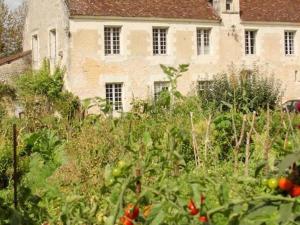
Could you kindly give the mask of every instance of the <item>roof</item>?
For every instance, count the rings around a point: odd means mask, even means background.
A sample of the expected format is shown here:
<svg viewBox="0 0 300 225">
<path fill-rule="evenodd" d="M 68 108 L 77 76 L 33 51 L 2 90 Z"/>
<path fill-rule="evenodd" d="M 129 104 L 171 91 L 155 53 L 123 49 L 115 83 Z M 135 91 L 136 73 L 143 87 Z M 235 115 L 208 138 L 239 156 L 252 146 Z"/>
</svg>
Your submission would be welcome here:
<svg viewBox="0 0 300 225">
<path fill-rule="evenodd" d="M 120 17 L 137 17 L 160 18 L 181 19 L 204 20 L 220 20 L 219 16 L 215 13 L 213 7 L 209 4 L 207 0 L 66 0 L 71 16 L 97 16 Z"/>
<path fill-rule="evenodd" d="M 31 54 L 31 50 L 23 52 L 19 52 L 19 53 L 6 57 L 0 58 L 0 66 L 6 64 L 8 64 L 14 61 L 24 57 Z"/>
<path fill-rule="evenodd" d="M 240 0 L 240 9 L 241 17 L 242 21 L 265 22 L 283 22 L 300 23 L 300 0 Z"/>
</svg>

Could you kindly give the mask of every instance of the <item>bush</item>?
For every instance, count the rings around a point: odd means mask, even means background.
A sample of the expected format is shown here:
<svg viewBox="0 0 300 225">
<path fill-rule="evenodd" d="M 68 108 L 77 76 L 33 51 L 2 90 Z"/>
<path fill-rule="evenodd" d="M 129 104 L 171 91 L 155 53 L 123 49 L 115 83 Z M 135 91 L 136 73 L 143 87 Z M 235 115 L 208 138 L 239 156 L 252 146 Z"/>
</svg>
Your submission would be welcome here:
<svg viewBox="0 0 300 225">
<path fill-rule="evenodd" d="M 199 95 L 203 102 L 204 106 L 213 106 L 214 108 L 218 108 L 222 111 L 227 111 L 233 108 L 239 111 L 246 113 L 254 111 L 259 111 L 259 109 L 266 109 L 269 105 L 270 109 L 274 109 L 281 98 L 282 94 L 281 89 L 281 84 L 276 80 L 272 77 L 265 76 L 258 71 L 260 70 L 247 70 L 243 69 L 236 72 L 232 72 L 230 75 L 226 74 L 219 74 L 213 79 L 211 88 L 199 91 Z"/>
<path fill-rule="evenodd" d="M 64 87 L 63 78 L 65 70 L 58 67 L 53 70 L 55 71 L 51 74 L 50 64 L 48 60 L 45 60 L 40 70 L 36 71 L 32 71 L 19 77 L 16 83 L 18 93 L 21 101 L 25 107 L 25 111 L 29 111 L 28 114 L 31 114 L 32 111 L 39 112 L 53 112 L 57 111 L 64 116 L 69 118 L 74 116 L 76 111 L 80 107 L 79 99 L 69 92 L 66 91 L 62 88 Z"/>
</svg>

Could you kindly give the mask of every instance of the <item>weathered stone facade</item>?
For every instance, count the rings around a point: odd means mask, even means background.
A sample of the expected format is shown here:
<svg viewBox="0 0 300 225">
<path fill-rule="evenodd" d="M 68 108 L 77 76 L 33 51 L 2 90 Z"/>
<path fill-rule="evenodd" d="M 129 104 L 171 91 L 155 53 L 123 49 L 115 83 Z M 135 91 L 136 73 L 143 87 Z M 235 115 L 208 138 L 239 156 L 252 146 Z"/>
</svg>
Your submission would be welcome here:
<svg viewBox="0 0 300 225">
<path fill-rule="evenodd" d="M 27 51 L 27 52 L 22 53 L 5 58 L 1 59 L 0 60 L 0 82 L 9 82 L 17 76 L 31 69 L 31 51 Z"/>
<path fill-rule="evenodd" d="M 257 21 L 245 21 L 241 20 L 240 1 L 234 0 L 231 11 L 226 10 L 226 0 L 212 1 L 217 3 L 215 7 L 215 13 L 221 19 L 167 18 L 143 17 L 120 17 L 117 13 L 126 13 L 116 9 L 116 17 L 109 16 L 93 15 L 92 9 L 86 8 L 89 4 L 82 4 L 85 8 L 84 15 L 70 15 L 63 2 L 58 0 L 52 1 L 30 0 L 32 4 L 29 17 L 27 19 L 27 27 L 25 37 L 25 49 L 30 49 L 30 41 L 33 33 L 40 33 L 40 59 L 48 56 L 48 30 L 54 26 L 58 31 L 58 48 L 63 51 L 63 64 L 67 67 L 66 82 L 66 87 L 81 98 L 100 97 L 107 97 L 106 84 L 117 83 L 122 83 L 122 101 L 125 112 L 130 109 L 130 104 L 134 98 L 153 98 L 154 82 L 166 81 L 166 77 L 158 65 L 163 64 L 175 66 L 184 63 L 190 64 L 190 69 L 178 82 L 178 89 L 185 94 L 192 92 L 198 81 L 211 79 L 215 74 L 225 72 L 233 65 L 250 69 L 255 65 L 260 67 L 267 75 L 274 74 L 276 78 L 281 80 L 285 89 L 285 99 L 300 98 L 300 23 L 292 22 L 269 21 L 265 22 Z M 120 27 L 120 54 L 114 55 L 105 55 L 104 27 Z M 167 55 L 153 55 L 153 27 L 160 27 L 167 28 Z M 198 55 L 197 50 L 197 32 L 198 28 L 210 30 L 209 45 L 209 54 Z M 245 30 L 255 31 L 255 54 L 249 55 L 245 53 Z M 295 33 L 294 40 L 294 55 L 285 55 L 285 31 L 291 31 Z M 42 8 L 47 8 L 47 13 L 37 12 L 36 8 Z M 91 5 L 97 10 L 98 6 Z M 81 8 L 76 8 L 76 13 Z M 91 0 L 95 3 L 99 0 Z"/>
</svg>

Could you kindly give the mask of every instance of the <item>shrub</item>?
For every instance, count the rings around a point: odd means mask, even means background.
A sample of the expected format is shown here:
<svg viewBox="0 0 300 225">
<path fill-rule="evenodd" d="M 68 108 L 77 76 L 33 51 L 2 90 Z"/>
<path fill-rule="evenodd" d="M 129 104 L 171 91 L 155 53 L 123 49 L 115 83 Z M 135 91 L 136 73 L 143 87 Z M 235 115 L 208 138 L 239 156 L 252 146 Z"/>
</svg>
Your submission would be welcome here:
<svg viewBox="0 0 300 225">
<path fill-rule="evenodd" d="M 58 67 L 53 70 L 55 71 L 51 74 L 50 64 L 48 60 L 45 60 L 40 70 L 36 71 L 32 71 L 19 77 L 16 83 L 17 88 L 21 102 L 25 105 L 25 110 L 30 112 L 34 111 L 43 112 L 52 112 L 57 111 L 64 116 L 69 118 L 74 116 L 77 109 L 78 111 L 80 104 L 79 99 L 69 92 L 66 91 L 62 88 L 64 87 L 63 78 L 65 70 Z"/>
<path fill-rule="evenodd" d="M 258 71 L 257 69 L 253 70 L 248 70 L 242 69 L 242 70 L 229 74 L 220 74 L 215 77 L 212 81 L 212 85 L 210 89 L 199 90 L 199 96 L 203 101 L 204 107 L 210 105 L 223 111 L 227 111 L 233 108 L 239 111 L 246 113 L 254 111 L 259 111 L 259 109 L 266 109 L 268 106 L 272 109 L 274 109 L 279 101 L 282 95 L 281 88 L 281 84 L 276 80 L 272 77 L 265 76 Z"/>
</svg>

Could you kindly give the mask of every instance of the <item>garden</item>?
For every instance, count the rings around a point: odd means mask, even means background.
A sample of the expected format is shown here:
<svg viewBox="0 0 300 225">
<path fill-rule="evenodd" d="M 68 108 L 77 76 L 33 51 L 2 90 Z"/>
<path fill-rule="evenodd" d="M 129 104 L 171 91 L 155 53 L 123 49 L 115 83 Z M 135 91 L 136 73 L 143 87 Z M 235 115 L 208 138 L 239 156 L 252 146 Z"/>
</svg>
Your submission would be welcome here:
<svg viewBox="0 0 300 225">
<path fill-rule="evenodd" d="M 24 74 L 10 84 L 0 83 L 0 225 L 50 225 L 55 224 L 71 225 L 80 224 L 117 225 L 195 225 L 199 224 L 222 225 L 278 225 L 300 224 L 300 182 L 299 115 L 282 109 L 280 105 L 282 94 L 281 85 L 275 78 L 264 76 L 259 69 L 248 70 L 236 69 L 225 74 L 216 75 L 209 89 L 197 89 L 188 96 L 183 96 L 177 89 L 177 82 L 189 70 L 189 65 L 181 65 L 177 68 L 160 65 L 170 83 L 170 91 L 162 91 L 157 100 L 132 100 L 132 110 L 117 117 L 112 116 L 112 106 L 102 98 L 80 100 L 63 88 L 64 69 L 60 68 L 51 71 L 49 64 L 46 60 L 41 69 Z M 23 110 L 14 116 L 16 105 Z M 89 109 L 97 109 L 98 114 L 89 114 Z M 12 149 L 16 150 L 15 158 Z"/>
</svg>

